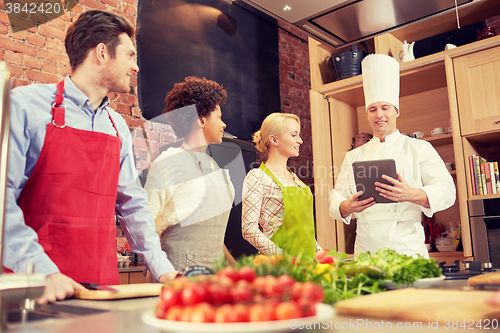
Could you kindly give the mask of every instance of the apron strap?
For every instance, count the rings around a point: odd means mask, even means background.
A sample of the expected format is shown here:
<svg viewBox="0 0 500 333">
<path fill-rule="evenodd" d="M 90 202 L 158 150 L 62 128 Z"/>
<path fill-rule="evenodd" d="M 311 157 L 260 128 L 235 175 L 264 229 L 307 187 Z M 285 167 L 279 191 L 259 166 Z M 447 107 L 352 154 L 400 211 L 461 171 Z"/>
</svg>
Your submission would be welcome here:
<svg viewBox="0 0 500 333">
<path fill-rule="evenodd" d="M 285 186 L 282 185 L 282 184 L 267 167 L 264 162 L 261 162 L 261 164 L 259 168 L 260 169 L 265 172 L 268 176 L 270 176 L 277 185 L 283 189 Z M 308 186 L 303 183 L 299 178 L 300 183 L 304 184 L 304 186 Z M 302 187 L 297 184 L 295 182 L 295 186 L 298 187 Z M 287 169 L 290 173 L 292 171 L 287 167 Z M 295 180 L 295 177 L 294 178 Z"/>
<path fill-rule="evenodd" d="M 64 81 L 65 80 L 61 81 L 57 84 L 57 91 L 54 102 L 52 106 L 52 124 L 57 127 L 59 128 L 63 128 L 66 126 L 65 119 L 65 107 L 62 103 L 64 99 L 63 95 L 64 89 Z"/>
<path fill-rule="evenodd" d="M 110 120 L 116 132 L 117 137 L 119 138 L 119 133 L 114 121 L 113 120 L 108 110 L 107 111 L 107 106 L 105 109 L 108 114 Z"/>
</svg>

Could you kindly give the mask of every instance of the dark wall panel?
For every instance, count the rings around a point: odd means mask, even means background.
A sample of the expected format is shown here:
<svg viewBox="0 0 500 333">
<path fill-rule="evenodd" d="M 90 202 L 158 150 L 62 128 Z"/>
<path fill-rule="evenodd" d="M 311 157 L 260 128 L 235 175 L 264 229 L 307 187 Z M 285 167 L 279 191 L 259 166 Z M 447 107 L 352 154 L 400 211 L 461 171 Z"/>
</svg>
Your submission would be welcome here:
<svg viewBox="0 0 500 333">
<path fill-rule="evenodd" d="M 278 35 L 276 23 L 255 14 L 237 5 L 217 0 L 139 0 L 137 43 L 139 71 L 139 102 L 144 117 L 149 120 L 159 115 L 164 108 L 164 100 L 166 93 L 172 89 L 174 84 L 182 81 L 187 76 L 205 77 L 222 84 L 228 92 L 228 101 L 222 106 L 223 118 L 227 125 L 226 131 L 243 140 L 248 140 L 268 113 L 280 112 Z"/>
</svg>

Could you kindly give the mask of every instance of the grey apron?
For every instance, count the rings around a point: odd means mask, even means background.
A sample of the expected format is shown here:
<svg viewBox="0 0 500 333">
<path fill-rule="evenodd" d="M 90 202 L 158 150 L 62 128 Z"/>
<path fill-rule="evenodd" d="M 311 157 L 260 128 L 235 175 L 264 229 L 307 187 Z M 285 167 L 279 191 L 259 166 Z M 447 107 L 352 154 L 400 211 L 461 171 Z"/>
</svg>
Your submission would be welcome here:
<svg viewBox="0 0 500 333">
<path fill-rule="evenodd" d="M 215 161 L 211 160 L 210 172 L 203 175 L 206 190 L 204 194 L 201 206 L 183 221 L 166 229 L 161 236 L 161 244 L 162 250 L 166 252 L 168 258 L 176 270 L 181 270 L 188 266 L 200 265 L 210 268 L 214 262 L 222 259 L 223 251 L 224 237 L 232 203 L 227 203 L 228 192 L 231 199 L 234 198 L 234 188 L 229 178 L 228 170 L 222 169 L 218 167 Z M 207 211 L 214 207 L 220 207 L 221 204 L 228 205 L 227 210 L 217 215 L 207 219 L 203 219 Z M 193 157 L 193 162 L 198 165 L 199 161 L 191 150 L 188 150 Z"/>
</svg>

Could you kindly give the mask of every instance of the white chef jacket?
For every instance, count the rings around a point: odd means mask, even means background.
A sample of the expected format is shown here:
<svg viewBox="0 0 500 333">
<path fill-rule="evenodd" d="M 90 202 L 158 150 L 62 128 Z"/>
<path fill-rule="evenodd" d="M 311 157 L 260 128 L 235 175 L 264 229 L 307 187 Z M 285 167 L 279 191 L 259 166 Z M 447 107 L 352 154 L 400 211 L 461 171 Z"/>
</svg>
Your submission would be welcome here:
<svg viewBox="0 0 500 333">
<path fill-rule="evenodd" d="M 351 217 L 342 218 L 339 207 L 342 201 L 346 200 L 356 192 L 352 163 L 356 161 L 383 159 L 394 159 L 396 164 L 396 170 L 411 187 L 423 189 L 428 197 L 430 208 L 426 208 L 409 202 L 376 204 L 360 213 L 352 213 L 357 220 L 355 255 L 362 252 L 369 251 L 373 253 L 382 248 L 387 247 L 393 249 L 399 253 L 409 255 L 421 254 L 428 259 L 428 254 L 424 242 L 425 238 L 423 228 L 421 224 L 421 212 L 430 218 L 434 213 L 448 208 L 454 204 L 456 197 L 456 189 L 452 178 L 443 161 L 436 151 L 429 142 L 408 137 L 401 134 L 398 130 L 385 138 L 385 142 L 381 142 L 379 138 L 375 137 L 367 143 L 347 153 L 344 160 L 334 188 L 329 195 L 329 212 L 331 217 L 349 224 Z"/>
</svg>

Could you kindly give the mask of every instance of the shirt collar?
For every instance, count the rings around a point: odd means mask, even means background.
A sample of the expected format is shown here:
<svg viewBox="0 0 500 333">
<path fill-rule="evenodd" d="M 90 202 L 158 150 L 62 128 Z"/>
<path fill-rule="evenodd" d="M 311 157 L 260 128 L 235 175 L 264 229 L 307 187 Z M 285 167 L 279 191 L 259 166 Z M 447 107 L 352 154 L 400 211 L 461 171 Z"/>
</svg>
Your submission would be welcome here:
<svg viewBox="0 0 500 333">
<path fill-rule="evenodd" d="M 88 98 L 82 91 L 78 89 L 71 79 L 69 75 L 65 78 L 64 91 L 64 98 L 69 100 L 80 108 L 84 108 L 90 100 Z M 102 112 L 110 103 L 107 95 L 102 101 L 100 106 L 98 107 L 97 112 Z"/>
<path fill-rule="evenodd" d="M 399 137 L 401 135 L 398 129 L 397 128 L 395 132 L 390 134 L 385 137 L 385 142 L 392 143 L 390 142 L 395 142 Z M 380 139 L 377 137 L 373 137 L 370 143 L 381 143 Z"/>
</svg>

